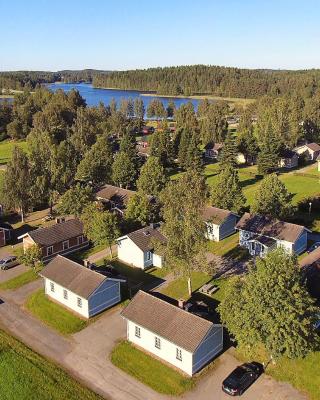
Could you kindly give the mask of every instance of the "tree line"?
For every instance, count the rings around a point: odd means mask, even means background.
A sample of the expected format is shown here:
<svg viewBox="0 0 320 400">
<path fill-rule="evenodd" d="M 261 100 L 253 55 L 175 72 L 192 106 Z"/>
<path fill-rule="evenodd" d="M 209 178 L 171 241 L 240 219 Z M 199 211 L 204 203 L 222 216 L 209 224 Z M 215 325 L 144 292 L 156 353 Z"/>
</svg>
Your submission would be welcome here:
<svg viewBox="0 0 320 400">
<path fill-rule="evenodd" d="M 227 97 L 252 98 L 256 98 L 265 95 L 277 96 L 295 92 L 299 92 L 304 97 L 311 97 L 319 86 L 320 70 L 284 71 L 233 68 L 227 67 L 199 65 L 192 65 L 190 66 L 184 66 L 157 68 L 112 72 L 108 74 L 96 74 L 93 78 L 93 85 L 97 87 L 109 87 L 125 89 L 131 89 L 143 91 L 152 91 L 159 94 L 176 95 L 208 94 Z"/>
</svg>

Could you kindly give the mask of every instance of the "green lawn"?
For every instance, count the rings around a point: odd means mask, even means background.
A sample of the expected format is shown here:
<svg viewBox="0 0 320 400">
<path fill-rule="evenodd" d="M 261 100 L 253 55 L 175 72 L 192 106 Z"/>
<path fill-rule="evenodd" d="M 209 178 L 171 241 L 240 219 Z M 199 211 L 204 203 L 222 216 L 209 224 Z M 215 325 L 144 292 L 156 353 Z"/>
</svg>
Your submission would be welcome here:
<svg viewBox="0 0 320 400">
<path fill-rule="evenodd" d="M 173 281 L 160 292 L 170 297 L 177 299 L 185 299 L 185 300 L 189 298 L 187 280 L 189 279 L 185 276 L 183 276 L 178 278 Z M 192 279 L 192 288 L 194 292 L 198 289 L 203 285 L 208 282 L 213 278 L 207 274 L 202 272 L 197 272 L 195 271 L 191 273 Z"/>
<path fill-rule="evenodd" d="M 3 379 L 0 380 L 0 386 L 1 400 L 65 400 L 102 400 L 102 398 L 81 385 L 60 368 L 31 350 L 27 347 L 4 332 L 0 330 L 0 369 L 3 373 Z"/>
<path fill-rule="evenodd" d="M 248 259 L 249 255 L 247 250 L 239 246 L 239 235 L 240 234 L 236 233 L 218 242 L 208 241 L 208 250 L 214 254 L 218 256 L 225 257 L 230 257 L 234 260 L 241 261 Z"/>
<path fill-rule="evenodd" d="M 294 359 L 290 359 L 283 357 L 277 360 L 276 365 L 269 364 L 267 368 L 266 373 L 279 381 L 287 382 L 299 390 L 306 392 L 311 400 L 319 400 L 320 386 L 320 374 L 316 372 L 318 367 L 320 364 L 320 352 L 313 352 L 304 358 Z M 254 354 L 250 354 L 249 359 L 253 358 L 257 361 L 264 362 L 268 362 L 268 358 L 265 353 L 265 352 L 260 349 Z M 237 349 L 236 354 L 239 359 L 243 361 L 248 361 L 248 354 L 240 349 Z"/>
<path fill-rule="evenodd" d="M 170 395 L 180 395 L 194 387 L 195 382 L 192 378 L 188 378 L 168 366 L 139 350 L 129 343 L 125 341 L 118 344 L 113 350 L 111 356 L 111 360 L 113 364 L 146 385 L 150 387 L 154 390 L 160 393 Z"/>
<path fill-rule="evenodd" d="M 18 141 L 6 140 L 1 142 L 0 143 L 0 165 L 8 163 L 11 159 L 14 146 L 18 146 L 19 147 L 26 151 L 27 151 L 27 142 L 25 141 Z"/>
<path fill-rule="evenodd" d="M 39 274 L 35 273 L 33 269 L 31 269 L 27 271 L 18 276 L 0 284 L 0 289 L 7 290 L 11 290 L 16 289 L 39 278 Z"/>
<path fill-rule="evenodd" d="M 88 322 L 78 317 L 60 305 L 53 302 L 46 297 L 42 288 L 31 295 L 27 300 L 25 304 L 26 308 L 33 314 L 46 324 L 56 330 L 62 334 L 72 334 L 77 332 L 81 330 L 87 326 Z"/>
<path fill-rule="evenodd" d="M 294 194 L 293 203 L 296 204 L 302 199 L 306 197 L 315 195 L 320 193 L 320 172 L 318 173 L 316 164 L 312 164 L 301 173 L 298 170 L 294 172 L 285 172 L 280 174 L 280 178 L 285 184 L 289 191 Z M 262 177 L 258 175 L 256 164 L 255 166 L 244 167 L 238 168 L 239 177 L 243 190 L 244 194 L 247 199 L 247 204 L 251 205 L 258 188 L 261 182 Z M 204 172 L 208 186 L 212 186 L 217 181 L 219 165 L 218 163 L 205 165 Z M 181 176 L 181 172 L 171 174 L 171 179 L 176 179 Z"/>
</svg>

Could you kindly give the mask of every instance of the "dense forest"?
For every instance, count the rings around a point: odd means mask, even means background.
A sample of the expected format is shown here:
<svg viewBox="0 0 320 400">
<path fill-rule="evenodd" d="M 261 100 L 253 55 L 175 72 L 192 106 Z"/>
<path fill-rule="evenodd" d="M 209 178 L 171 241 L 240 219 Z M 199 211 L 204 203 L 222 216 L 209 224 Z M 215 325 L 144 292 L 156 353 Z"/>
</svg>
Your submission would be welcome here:
<svg viewBox="0 0 320 400">
<path fill-rule="evenodd" d="M 102 73 L 94 75 L 93 80 L 94 87 L 107 87 L 148 91 L 154 91 L 159 94 L 178 95 L 209 94 L 218 96 L 248 98 L 254 98 L 266 95 L 281 95 L 296 92 L 300 93 L 304 97 L 308 97 L 312 96 L 315 90 L 319 86 L 320 76 L 320 70 L 296 71 L 255 70 L 214 66 L 196 65 L 192 66 L 167 67 L 163 68 L 153 68 L 142 70 L 120 71 L 107 74 Z"/>
<path fill-rule="evenodd" d="M 104 74 L 104 77 L 109 71 L 103 71 L 88 69 L 84 70 L 64 70 L 56 72 L 44 71 L 20 71 L 4 72 L 0 72 L 0 89 L 7 89 L 20 90 L 25 88 L 29 89 L 33 89 L 39 84 L 56 82 L 59 81 L 68 83 L 83 82 L 92 82 L 94 74 Z"/>
<path fill-rule="evenodd" d="M 255 70 L 214 66 L 196 65 L 192 66 L 185 66 L 158 68 L 153 68 L 142 70 L 120 71 L 105 71 L 89 69 L 81 70 L 66 70 L 54 72 L 44 71 L 32 71 L 0 72 L 0 89 L 20 89 L 24 88 L 33 89 L 39 84 L 58 81 L 70 83 L 81 82 L 92 82 L 95 87 L 107 87 L 155 92 L 162 95 L 195 95 L 195 94 L 245 98 L 256 98 L 266 95 L 273 96 L 298 94 L 305 98 L 312 97 L 318 89 L 320 81 L 320 70 L 302 70 L 298 71 L 278 70 Z"/>
</svg>

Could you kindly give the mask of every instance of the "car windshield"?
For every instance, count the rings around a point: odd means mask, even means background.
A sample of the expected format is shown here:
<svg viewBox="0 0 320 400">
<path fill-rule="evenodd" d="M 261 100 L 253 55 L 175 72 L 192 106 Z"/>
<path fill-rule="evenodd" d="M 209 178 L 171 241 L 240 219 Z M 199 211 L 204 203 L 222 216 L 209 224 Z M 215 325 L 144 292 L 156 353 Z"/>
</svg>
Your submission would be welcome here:
<svg viewBox="0 0 320 400">
<path fill-rule="evenodd" d="M 0 259 L 0 265 L 2 265 L 6 263 L 6 260 L 4 259 Z"/>
</svg>

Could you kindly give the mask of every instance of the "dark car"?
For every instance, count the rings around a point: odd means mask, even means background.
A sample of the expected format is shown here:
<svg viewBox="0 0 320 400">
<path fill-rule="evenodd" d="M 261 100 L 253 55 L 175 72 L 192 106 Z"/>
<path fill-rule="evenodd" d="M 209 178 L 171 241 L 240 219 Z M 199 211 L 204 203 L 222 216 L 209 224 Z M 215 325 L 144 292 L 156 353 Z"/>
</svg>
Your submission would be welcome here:
<svg viewBox="0 0 320 400">
<path fill-rule="evenodd" d="M 242 395 L 245 390 L 260 376 L 263 371 L 263 366 L 255 361 L 250 363 L 246 363 L 238 367 L 223 381 L 222 386 L 222 390 L 226 393 L 233 396 L 239 395 L 238 396 Z"/>
</svg>

